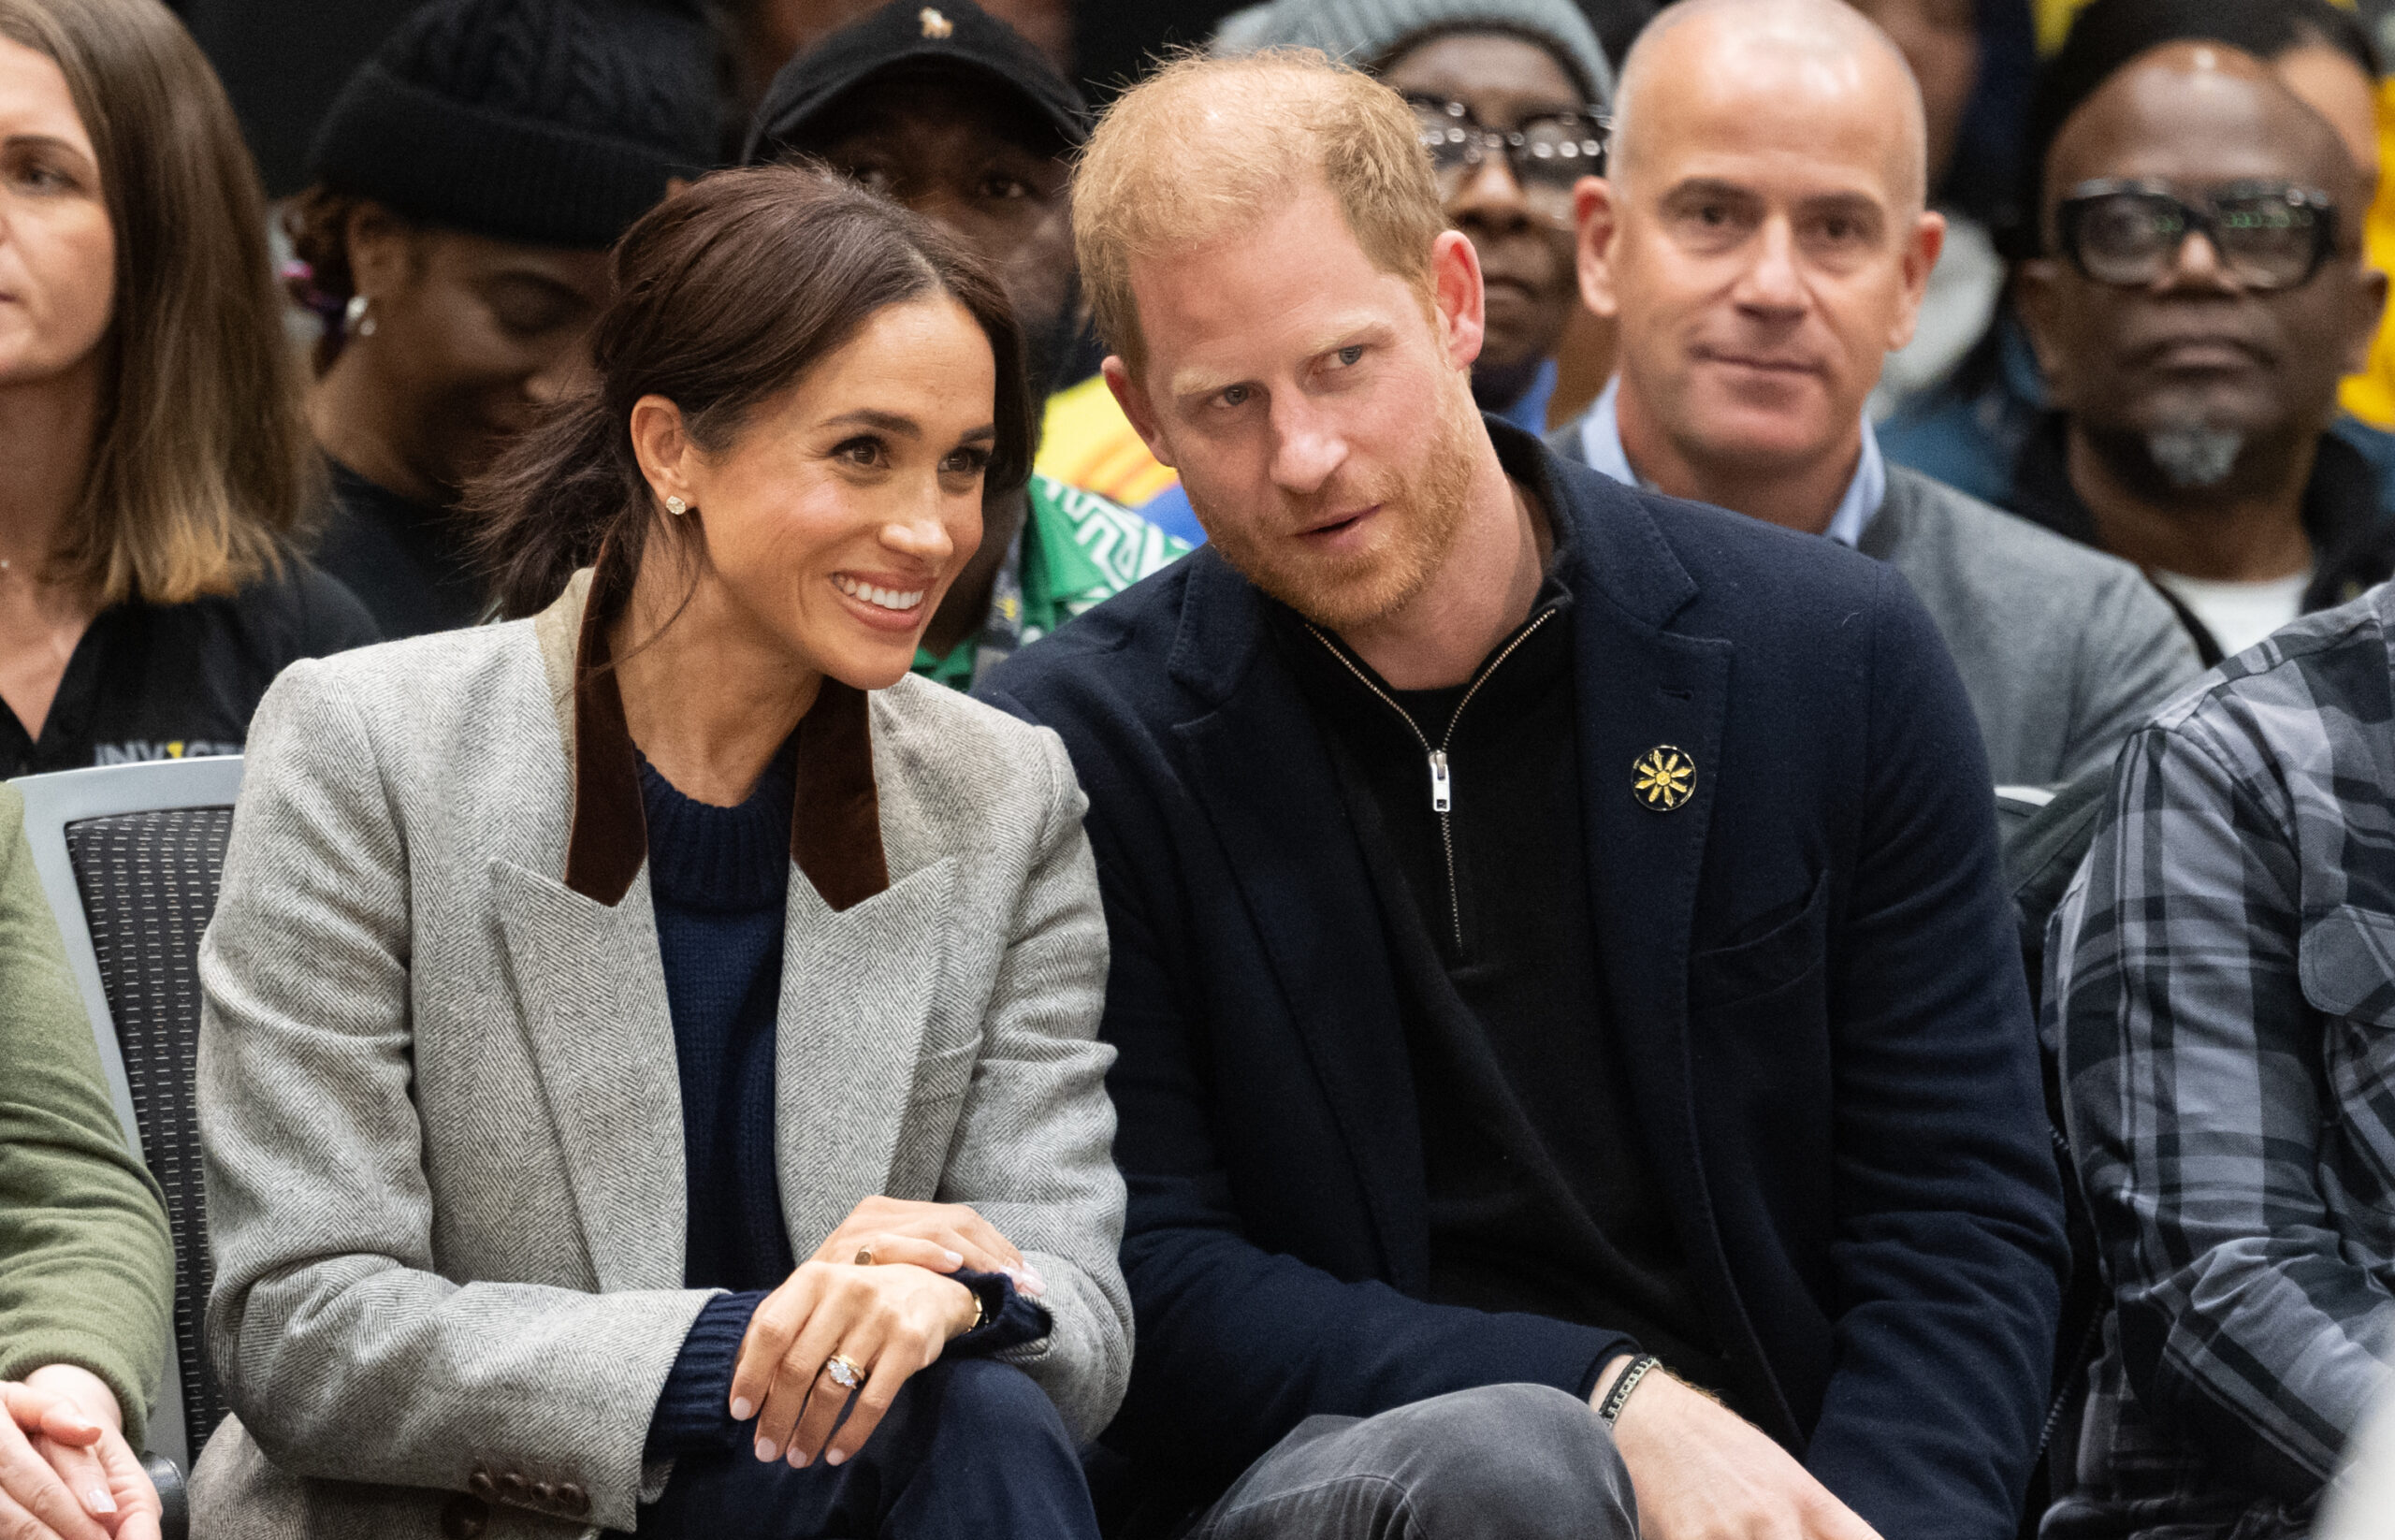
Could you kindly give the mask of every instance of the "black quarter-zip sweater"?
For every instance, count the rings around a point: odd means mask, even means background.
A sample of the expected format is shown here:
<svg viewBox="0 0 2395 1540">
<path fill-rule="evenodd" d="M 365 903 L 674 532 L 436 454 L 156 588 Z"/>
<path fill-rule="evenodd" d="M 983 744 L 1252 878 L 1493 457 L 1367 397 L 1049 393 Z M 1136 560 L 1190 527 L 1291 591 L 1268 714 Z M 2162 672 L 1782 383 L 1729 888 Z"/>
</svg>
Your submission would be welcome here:
<svg viewBox="0 0 2395 1540">
<path fill-rule="evenodd" d="M 1607 1031 L 1587 871 L 1575 729 L 1569 591 L 1550 574 L 1526 620 L 1459 687 L 1400 692 L 1335 638 L 1275 603 L 1272 628 L 1323 733 L 1366 858 L 1395 968 L 1423 1140 L 1430 1222 L 1430 1276 L 1434 1302 L 1543 1315 L 1627 1332 L 1686 1380 L 1720 1389 L 1727 1378 L 1669 1213 L 1644 1150 L 1614 1036 Z"/>
</svg>

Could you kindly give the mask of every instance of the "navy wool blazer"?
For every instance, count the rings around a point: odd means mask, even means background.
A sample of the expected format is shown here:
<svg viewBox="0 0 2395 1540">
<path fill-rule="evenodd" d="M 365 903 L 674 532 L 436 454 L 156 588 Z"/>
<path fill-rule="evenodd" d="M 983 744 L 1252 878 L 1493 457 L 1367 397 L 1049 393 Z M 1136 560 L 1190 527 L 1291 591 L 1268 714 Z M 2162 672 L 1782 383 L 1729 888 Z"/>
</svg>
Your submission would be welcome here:
<svg viewBox="0 0 2395 1540">
<path fill-rule="evenodd" d="M 1555 852 L 1589 874 L 1608 1029 L 1618 1033 L 1645 1145 L 1673 1210 L 1713 1329 L 1767 1431 L 1889 1540 L 2010 1536 L 2040 1430 L 2066 1251 L 2017 940 L 1999 884 L 1989 776 L 1971 709 L 1936 630 L 1894 571 L 1829 542 L 1619 486 L 1500 424 L 1490 426 L 1508 472 L 1565 524 L 1587 849 Z M 1110 1079 L 1130 1207 L 1123 1260 L 1136 1307 L 1137 1348 L 1128 1402 L 1106 1437 L 1155 1502 L 1203 1502 L 1310 1414 L 1366 1415 L 1462 1387 L 1534 1381 L 1578 1392 L 1625 1339 L 1597 1327 L 1430 1304 L 1426 1178 L 1395 981 L 1373 890 L 1324 743 L 1268 632 L 1261 595 L 1208 546 L 1009 661 L 983 688 L 989 701 L 1060 732 L 1082 783 L 1114 953 L 1102 1034 L 1121 1051 Z M 1633 795 L 1633 763 L 1667 744 L 1696 762 L 1693 797 L 1663 813 Z"/>
</svg>

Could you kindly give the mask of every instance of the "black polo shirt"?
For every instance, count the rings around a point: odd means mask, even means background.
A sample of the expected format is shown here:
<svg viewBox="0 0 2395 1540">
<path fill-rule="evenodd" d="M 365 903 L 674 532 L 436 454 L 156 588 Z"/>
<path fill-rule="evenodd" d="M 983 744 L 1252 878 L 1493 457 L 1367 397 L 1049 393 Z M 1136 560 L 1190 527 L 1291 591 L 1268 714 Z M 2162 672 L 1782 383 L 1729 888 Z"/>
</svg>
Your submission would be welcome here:
<svg viewBox="0 0 2395 1540">
<path fill-rule="evenodd" d="M 233 595 L 206 597 L 177 605 L 154 605 L 136 601 L 115 606 L 95 617 L 70 658 L 37 742 L 12 711 L 0 706 L 0 777 L 130 762 L 240 753 L 251 716 L 274 676 L 296 659 L 327 655 L 381 639 L 369 613 L 346 588 L 302 560 L 291 557 L 281 575 L 254 583 Z"/>
</svg>

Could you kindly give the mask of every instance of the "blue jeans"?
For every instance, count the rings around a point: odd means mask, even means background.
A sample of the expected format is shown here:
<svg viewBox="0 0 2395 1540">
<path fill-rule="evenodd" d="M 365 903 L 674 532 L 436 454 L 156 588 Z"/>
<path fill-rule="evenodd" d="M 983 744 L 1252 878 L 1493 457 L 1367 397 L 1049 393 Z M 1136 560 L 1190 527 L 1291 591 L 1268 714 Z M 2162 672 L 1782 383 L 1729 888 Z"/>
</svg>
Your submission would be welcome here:
<svg viewBox="0 0 2395 1540">
<path fill-rule="evenodd" d="M 1019 1370 L 987 1358 L 940 1360 L 909 1379 L 864 1448 L 840 1467 L 760 1462 L 749 1450 L 681 1456 L 660 1501 L 642 1507 L 637 1532 L 642 1540 L 962 1540 L 1017 1535 L 1096 1540 L 1098 1529 L 1074 1441 L 1048 1396 Z"/>
</svg>

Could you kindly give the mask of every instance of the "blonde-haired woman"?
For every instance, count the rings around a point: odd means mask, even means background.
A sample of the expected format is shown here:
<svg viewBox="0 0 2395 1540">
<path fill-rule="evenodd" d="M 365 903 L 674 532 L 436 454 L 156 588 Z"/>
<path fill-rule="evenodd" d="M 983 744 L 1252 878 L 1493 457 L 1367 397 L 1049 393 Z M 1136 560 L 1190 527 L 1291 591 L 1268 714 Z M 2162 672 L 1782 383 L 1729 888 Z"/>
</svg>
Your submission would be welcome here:
<svg viewBox="0 0 2395 1540">
<path fill-rule="evenodd" d="M 266 245 L 263 197 L 223 89 L 180 22 L 156 0 L 0 0 L 0 776 L 133 760 L 239 751 L 252 709 L 284 663 L 373 640 L 372 622 L 348 591 L 300 561 L 286 545 L 312 499 L 312 462 Z"/>
</svg>

